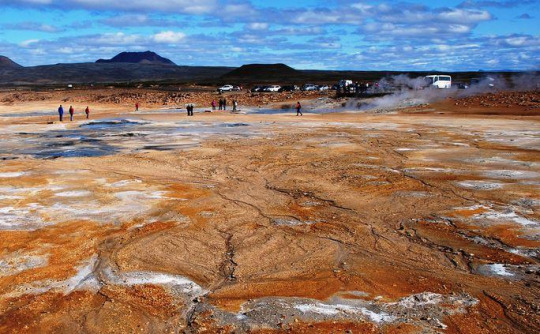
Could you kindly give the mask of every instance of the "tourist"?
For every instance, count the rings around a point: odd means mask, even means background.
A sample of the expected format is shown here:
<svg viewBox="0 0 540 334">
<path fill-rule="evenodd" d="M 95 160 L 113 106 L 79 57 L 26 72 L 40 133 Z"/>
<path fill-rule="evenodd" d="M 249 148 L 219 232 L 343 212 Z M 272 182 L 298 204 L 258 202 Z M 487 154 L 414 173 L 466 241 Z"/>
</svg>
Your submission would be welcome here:
<svg viewBox="0 0 540 334">
<path fill-rule="evenodd" d="M 139 105 L 138 101 L 135 105 L 135 111 L 138 111 L 139 109 Z"/>
<path fill-rule="evenodd" d="M 220 98 L 219 101 L 219 110 L 223 110 L 223 99 Z"/>
<path fill-rule="evenodd" d="M 74 110 L 73 106 L 70 106 L 69 111 L 70 117 L 70 121 L 73 121 L 74 111 Z"/>
<path fill-rule="evenodd" d="M 90 110 L 88 106 L 87 106 L 85 110 L 86 118 L 87 120 L 89 117 Z"/>
<path fill-rule="evenodd" d="M 211 104 L 213 112 L 216 108 L 216 101 L 214 100 L 212 100 Z"/>
<path fill-rule="evenodd" d="M 233 100 L 233 110 L 231 111 L 236 112 L 237 110 L 238 102 L 235 100 Z"/>
<path fill-rule="evenodd" d="M 303 116 L 302 112 L 301 111 L 301 106 L 300 102 L 297 102 L 296 107 L 296 112 L 297 112 L 296 116 L 299 116 L 297 115 Z"/>
<path fill-rule="evenodd" d="M 64 111 L 62 105 L 60 105 L 58 109 L 59 117 L 59 121 L 62 122 L 63 120 L 63 115 Z"/>
<path fill-rule="evenodd" d="M 223 110 L 227 110 L 226 109 L 227 102 L 225 98 L 223 98 Z"/>
</svg>

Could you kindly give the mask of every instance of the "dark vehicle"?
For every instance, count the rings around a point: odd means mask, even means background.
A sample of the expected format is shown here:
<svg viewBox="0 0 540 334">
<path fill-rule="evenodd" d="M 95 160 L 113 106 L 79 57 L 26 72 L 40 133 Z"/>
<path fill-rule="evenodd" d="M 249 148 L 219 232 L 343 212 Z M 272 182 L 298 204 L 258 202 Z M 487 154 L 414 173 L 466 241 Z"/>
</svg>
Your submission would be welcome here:
<svg viewBox="0 0 540 334">
<path fill-rule="evenodd" d="M 254 86 L 251 90 L 251 92 L 259 92 L 263 91 L 263 86 L 262 86 L 256 85 L 258 86 Z"/>
<path fill-rule="evenodd" d="M 338 90 L 339 89 L 339 85 L 337 84 L 335 84 L 331 86 L 330 89 L 333 90 Z"/>
<path fill-rule="evenodd" d="M 478 86 L 484 88 L 495 88 L 496 84 L 496 82 L 495 78 L 488 76 L 487 77 L 481 78 L 472 78 L 470 81 L 470 86 Z"/>
<path fill-rule="evenodd" d="M 298 87 L 294 85 L 284 85 L 286 86 L 281 86 L 281 88 L 277 91 L 282 92 L 290 92 L 298 90 Z"/>
</svg>

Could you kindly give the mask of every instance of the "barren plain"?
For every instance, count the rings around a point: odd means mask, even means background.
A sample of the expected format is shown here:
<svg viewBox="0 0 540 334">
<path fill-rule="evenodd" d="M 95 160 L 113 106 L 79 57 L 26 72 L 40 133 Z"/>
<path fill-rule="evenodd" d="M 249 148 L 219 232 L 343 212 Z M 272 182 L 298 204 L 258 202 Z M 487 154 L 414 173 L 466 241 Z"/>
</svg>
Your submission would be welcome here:
<svg viewBox="0 0 540 334">
<path fill-rule="evenodd" d="M 218 111 L 206 112 L 211 95 L 178 96 L 165 100 L 150 93 L 107 91 L 97 92 L 74 91 L 0 93 L 0 121 L 0 333 L 488 333 L 532 333 L 540 331 L 539 299 L 540 193 L 540 92 L 500 93 L 462 99 L 448 98 L 434 103 L 372 111 L 341 108 L 342 102 L 314 94 L 236 95 L 242 112 Z M 59 104 L 76 106 L 75 120 L 58 122 L 55 110 Z M 198 103 L 194 118 L 175 108 L 194 101 Z M 304 101 L 304 117 L 287 107 L 298 100 Z M 81 110 L 90 105 L 90 120 L 85 119 Z M 133 102 L 141 102 L 141 110 L 133 112 Z"/>
</svg>

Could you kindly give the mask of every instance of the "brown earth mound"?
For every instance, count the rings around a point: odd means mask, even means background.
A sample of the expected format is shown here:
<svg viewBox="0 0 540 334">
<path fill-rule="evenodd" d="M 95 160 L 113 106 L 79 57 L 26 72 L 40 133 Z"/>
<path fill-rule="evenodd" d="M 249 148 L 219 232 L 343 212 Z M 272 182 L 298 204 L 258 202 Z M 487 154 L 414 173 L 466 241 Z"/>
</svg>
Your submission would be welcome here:
<svg viewBox="0 0 540 334">
<path fill-rule="evenodd" d="M 302 72 L 296 70 L 284 64 L 247 64 L 249 65 L 244 65 L 222 76 L 222 79 L 227 80 L 233 80 L 236 82 L 251 82 L 255 81 L 260 82 L 273 82 L 286 80 L 285 82 L 293 80 L 298 80 L 298 78 L 302 76 Z"/>
<path fill-rule="evenodd" d="M 0 69 L 8 69 L 21 68 L 22 66 L 16 63 L 9 58 L 4 56 L 0 56 Z"/>
</svg>

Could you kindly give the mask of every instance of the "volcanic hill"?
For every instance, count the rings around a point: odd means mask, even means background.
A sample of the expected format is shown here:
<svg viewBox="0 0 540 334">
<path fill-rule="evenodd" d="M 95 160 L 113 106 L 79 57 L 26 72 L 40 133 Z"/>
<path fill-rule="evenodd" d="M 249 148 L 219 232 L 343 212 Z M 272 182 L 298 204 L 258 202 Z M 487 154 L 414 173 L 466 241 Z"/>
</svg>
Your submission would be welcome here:
<svg viewBox="0 0 540 334">
<path fill-rule="evenodd" d="M 22 66 L 16 63 L 9 58 L 4 56 L 1 56 L 0 54 L 0 68 L 5 69 L 21 68 Z"/>
<path fill-rule="evenodd" d="M 150 64 L 175 65 L 175 63 L 168 59 L 160 56 L 154 52 L 150 51 L 143 52 L 122 52 L 110 59 L 100 59 L 95 62 L 98 63 L 127 63 Z"/>
<path fill-rule="evenodd" d="M 301 72 L 281 63 L 276 64 L 250 64 L 244 65 L 222 76 L 222 79 L 241 81 L 267 81 L 286 80 L 302 76 L 302 72 Z"/>
</svg>

